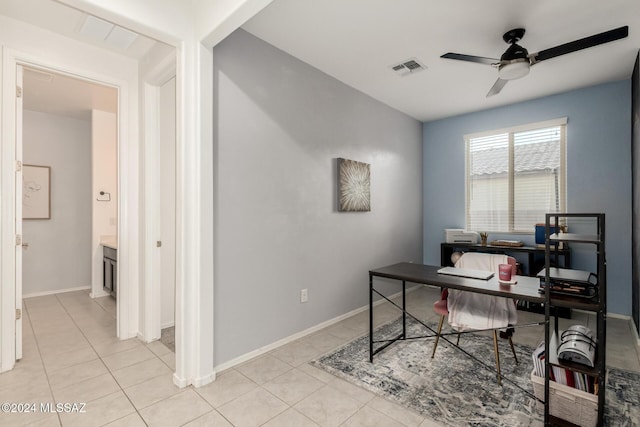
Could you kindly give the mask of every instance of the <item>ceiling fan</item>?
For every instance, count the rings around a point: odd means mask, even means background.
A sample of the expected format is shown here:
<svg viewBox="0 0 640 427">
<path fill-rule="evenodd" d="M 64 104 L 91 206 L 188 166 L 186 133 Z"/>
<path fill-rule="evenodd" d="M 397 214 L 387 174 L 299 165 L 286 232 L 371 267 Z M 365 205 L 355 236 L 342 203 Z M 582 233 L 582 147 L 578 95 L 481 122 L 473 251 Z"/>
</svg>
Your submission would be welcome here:
<svg viewBox="0 0 640 427">
<path fill-rule="evenodd" d="M 513 29 L 503 34 L 503 40 L 511 46 L 503 53 L 499 60 L 498 59 L 454 53 L 445 53 L 441 58 L 460 60 L 485 64 L 498 68 L 498 78 L 486 96 L 490 97 L 499 93 L 509 80 L 519 79 L 527 75 L 531 66 L 548 59 L 624 38 L 628 36 L 628 25 L 567 43 L 531 54 L 523 47 L 517 44 L 523 37 L 526 29 L 522 28 Z"/>
</svg>

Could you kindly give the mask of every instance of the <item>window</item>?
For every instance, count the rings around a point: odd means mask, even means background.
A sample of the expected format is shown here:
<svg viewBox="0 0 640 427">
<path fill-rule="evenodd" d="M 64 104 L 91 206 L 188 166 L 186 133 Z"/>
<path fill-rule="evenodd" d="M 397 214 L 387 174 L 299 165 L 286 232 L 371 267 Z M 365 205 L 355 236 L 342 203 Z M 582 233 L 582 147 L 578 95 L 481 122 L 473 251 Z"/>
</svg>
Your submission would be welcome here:
<svg viewBox="0 0 640 427">
<path fill-rule="evenodd" d="M 564 212 L 566 204 L 566 118 L 557 120 L 522 126 L 515 128 L 465 136 L 466 150 L 466 228 L 470 230 L 491 232 L 530 233 L 534 232 L 535 224 L 545 221 L 545 213 Z"/>
</svg>

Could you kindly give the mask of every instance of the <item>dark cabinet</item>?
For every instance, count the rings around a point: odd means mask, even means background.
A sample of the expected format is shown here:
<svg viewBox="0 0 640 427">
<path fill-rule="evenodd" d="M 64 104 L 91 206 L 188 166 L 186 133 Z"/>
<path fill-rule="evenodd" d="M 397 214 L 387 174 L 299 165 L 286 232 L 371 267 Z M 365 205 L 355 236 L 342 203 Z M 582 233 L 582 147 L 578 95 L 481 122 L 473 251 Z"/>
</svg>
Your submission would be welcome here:
<svg viewBox="0 0 640 427">
<path fill-rule="evenodd" d="M 109 293 L 115 298 L 117 294 L 117 250 L 111 247 L 103 246 L 103 287 L 105 291 Z"/>
</svg>

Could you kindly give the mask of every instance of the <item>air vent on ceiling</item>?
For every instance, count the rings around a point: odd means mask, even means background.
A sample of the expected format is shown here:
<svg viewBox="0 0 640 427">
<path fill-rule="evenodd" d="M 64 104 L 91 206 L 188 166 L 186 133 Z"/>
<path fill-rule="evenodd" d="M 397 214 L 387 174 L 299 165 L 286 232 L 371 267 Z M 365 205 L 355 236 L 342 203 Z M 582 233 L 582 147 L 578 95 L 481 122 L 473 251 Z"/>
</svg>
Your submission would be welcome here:
<svg viewBox="0 0 640 427">
<path fill-rule="evenodd" d="M 426 67 L 415 58 L 411 58 L 402 62 L 391 67 L 393 71 L 399 75 L 404 76 L 426 69 Z"/>
<path fill-rule="evenodd" d="M 84 22 L 78 31 L 85 36 L 93 40 L 105 43 L 113 47 L 126 51 L 137 38 L 138 34 L 91 15 L 87 15 Z"/>
</svg>

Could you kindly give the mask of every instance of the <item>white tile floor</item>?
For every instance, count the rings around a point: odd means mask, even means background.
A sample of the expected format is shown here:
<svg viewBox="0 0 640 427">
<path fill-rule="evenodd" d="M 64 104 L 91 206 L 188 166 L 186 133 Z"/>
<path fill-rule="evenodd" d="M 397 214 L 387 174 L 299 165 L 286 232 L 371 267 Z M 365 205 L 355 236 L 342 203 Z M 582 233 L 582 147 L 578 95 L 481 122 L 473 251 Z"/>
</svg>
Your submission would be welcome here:
<svg viewBox="0 0 640 427">
<path fill-rule="evenodd" d="M 307 362 L 368 331 L 368 314 L 364 312 L 219 374 L 215 382 L 204 387 L 179 389 L 171 383 L 176 356 L 158 341 L 147 345 L 136 339 L 120 341 L 115 338 L 115 303 L 110 297 L 92 300 L 85 291 L 25 299 L 24 336 L 24 357 L 11 372 L 0 374 L 0 402 L 36 403 L 38 412 L 23 414 L 0 414 L 0 426 L 212 426 L 295 426 L 413 426 L 417 427 L 438 426 L 437 421 L 431 420 L 313 367 Z M 607 358 L 609 365 L 640 372 L 640 363 L 628 321 L 608 318 Z M 440 293 L 436 288 L 421 287 L 408 298 L 409 310 L 425 318 L 433 316 L 431 306 Z M 86 403 L 85 413 L 46 413 L 40 411 L 40 403 Z M 542 327 L 518 329 L 513 341 L 533 346 L 541 340 L 544 332 Z M 397 310 L 387 304 L 375 308 L 375 324 L 382 324 L 398 316 Z M 563 319 L 561 328 L 576 323 L 590 324 L 594 319 L 585 313 L 575 313 L 572 320 Z M 519 311 L 520 323 L 540 319 L 539 315 Z"/>
</svg>

